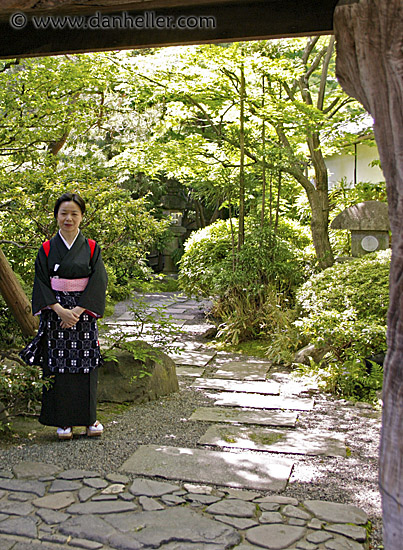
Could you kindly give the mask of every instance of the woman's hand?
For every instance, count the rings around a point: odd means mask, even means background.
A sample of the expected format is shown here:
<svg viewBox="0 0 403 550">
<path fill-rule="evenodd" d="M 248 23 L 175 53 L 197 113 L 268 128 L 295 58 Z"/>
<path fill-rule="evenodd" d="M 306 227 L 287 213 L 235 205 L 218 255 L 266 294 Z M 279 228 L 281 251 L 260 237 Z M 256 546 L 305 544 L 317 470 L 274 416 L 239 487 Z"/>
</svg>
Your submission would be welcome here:
<svg viewBox="0 0 403 550">
<path fill-rule="evenodd" d="M 50 308 L 54 310 L 61 320 L 61 324 L 60 325 L 62 329 L 72 328 L 77 322 L 81 314 L 81 309 L 83 312 L 83 308 L 76 307 L 71 310 L 63 308 L 59 303 L 51 304 Z"/>
</svg>

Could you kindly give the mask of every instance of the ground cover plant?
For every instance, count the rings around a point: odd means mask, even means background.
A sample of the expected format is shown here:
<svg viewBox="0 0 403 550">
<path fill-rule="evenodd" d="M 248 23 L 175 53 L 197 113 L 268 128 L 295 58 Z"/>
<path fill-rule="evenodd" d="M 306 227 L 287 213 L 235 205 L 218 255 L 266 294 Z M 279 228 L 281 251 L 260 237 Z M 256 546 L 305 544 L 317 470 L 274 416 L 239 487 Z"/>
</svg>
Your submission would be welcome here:
<svg viewBox="0 0 403 550">
<path fill-rule="evenodd" d="M 335 394 L 352 399 L 373 401 L 378 397 L 382 384 L 383 369 L 370 358 L 386 353 L 386 319 L 389 302 L 389 285 L 390 249 L 366 255 L 341 264 L 337 264 L 311 277 L 298 291 L 296 295 L 298 318 L 295 323 L 304 339 L 325 352 L 323 359 L 317 364 L 312 363 L 310 367 L 316 374 L 323 387 Z"/>
</svg>

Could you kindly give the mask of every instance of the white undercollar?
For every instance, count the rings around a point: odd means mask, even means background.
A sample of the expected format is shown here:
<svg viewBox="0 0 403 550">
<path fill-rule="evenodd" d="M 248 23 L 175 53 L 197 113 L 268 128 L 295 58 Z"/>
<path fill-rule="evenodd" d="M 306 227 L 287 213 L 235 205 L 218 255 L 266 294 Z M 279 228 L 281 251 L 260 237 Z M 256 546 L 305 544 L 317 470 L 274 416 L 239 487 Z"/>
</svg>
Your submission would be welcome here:
<svg viewBox="0 0 403 550">
<path fill-rule="evenodd" d="M 62 240 L 68 249 L 71 249 L 75 242 L 80 232 L 80 230 L 79 229 L 72 243 L 70 244 L 66 241 L 61 232 L 59 228 L 59 235 Z"/>
</svg>

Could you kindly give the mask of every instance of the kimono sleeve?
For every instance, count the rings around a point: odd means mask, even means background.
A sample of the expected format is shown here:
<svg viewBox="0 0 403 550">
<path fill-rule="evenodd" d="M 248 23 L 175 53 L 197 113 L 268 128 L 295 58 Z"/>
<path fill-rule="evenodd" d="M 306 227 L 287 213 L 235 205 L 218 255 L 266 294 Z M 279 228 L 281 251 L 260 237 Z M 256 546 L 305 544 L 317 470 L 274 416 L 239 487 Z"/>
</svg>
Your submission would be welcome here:
<svg viewBox="0 0 403 550">
<path fill-rule="evenodd" d="M 42 309 L 57 302 L 55 295 L 51 287 L 47 258 L 43 247 L 41 247 L 38 253 L 35 263 L 35 275 L 32 298 L 32 309 L 34 315 L 38 315 Z"/>
<path fill-rule="evenodd" d="M 94 312 L 97 316 L 102 317 L 105 309 L 105 297 L 108 279 L 104 264 L 102 260 L 101 251 L 98 245 L 96 244 L 93 256 L 90 263 L 92 271 L 87 285 L 79 300 L 77 305 L 84 308 L 90 312 Z"/>
</svg>

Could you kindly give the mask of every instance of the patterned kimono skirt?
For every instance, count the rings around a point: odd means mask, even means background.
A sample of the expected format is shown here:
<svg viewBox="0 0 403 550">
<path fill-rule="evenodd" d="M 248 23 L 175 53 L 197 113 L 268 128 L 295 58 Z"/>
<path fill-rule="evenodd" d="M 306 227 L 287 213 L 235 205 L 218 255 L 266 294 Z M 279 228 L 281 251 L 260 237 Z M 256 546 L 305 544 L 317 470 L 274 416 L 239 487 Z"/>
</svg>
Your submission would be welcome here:
<svg viewBox="0 0 403 550">
<path fill-rule="evenodd" d="M 98 339 L 97 320 L 86 312 L 81 315 L 79 320 L 74 327 L 67 329 L 61 329 L 59 316 L 51 309 L 42 310 L 38 334 L 34 339 L 20 354 L 26 363 L 41 365 L 43 369 L 43 378 L 46 383 L 43 389 L 41 414 L 38 421 L 45 425 L 60 427 L 79 426 L 91 426 L 96 420 L 96 404 L 98 373 L 97 369 L 102 363 Z M 56 299 L 65 308 L 72 309 L 77 303 L 81 292 L 61 292 L 55 291 Z"/>
</svg>

